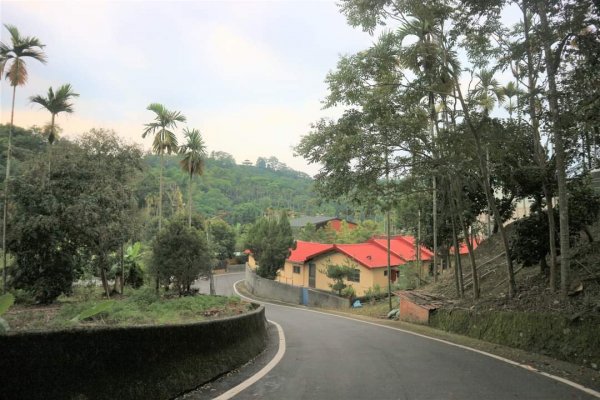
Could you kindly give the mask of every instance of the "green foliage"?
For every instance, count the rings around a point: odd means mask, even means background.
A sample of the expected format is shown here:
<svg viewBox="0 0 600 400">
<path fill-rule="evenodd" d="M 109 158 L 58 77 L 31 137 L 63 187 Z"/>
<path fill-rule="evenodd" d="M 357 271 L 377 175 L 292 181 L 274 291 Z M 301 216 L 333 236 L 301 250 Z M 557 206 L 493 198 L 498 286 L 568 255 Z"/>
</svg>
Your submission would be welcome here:
<svg viewBox="0 0 600 400">
<path fill-rule="evenodd" d="M 237 165 L 231 155 L 223 152 L 212 152 L 205 160 L 203 178 L 193 185 L 192 192 L 193 209 L 208 217 L 219 216 L 231 225 L 253 223 L 269 209 L 288 209 L 298 214 L 313 215 L 322 214 L 352 217 L 355 210 L 362 208 L 352 207 L 346 201 L 332 202 L 323 202 L 313 190 L 313 181 L 307 174 L 279 165 L 278 169 L 241 165 Z M 137 194 L 142 206 L 146 207 L 151 215 L 157 215 L 160 160 L 158 156 L 148 155 L 146 160 L 149 170 Z M 181 170 L 177 157 L 164 155 L 164 184 L 166 188 L 175 185 L 183 190 L 187 187 L 189 181 L 188 174 Z M 164 195 L 163 204 L 163 216 L 168 219 L 177 211 Z"/>
<path fill-rule="evenodd" d="M 201 271 L 208 269 L 210 260 L 206 239 L 198 230 L 178 221 L 173 221 L 159 233 L 152 246 L 152 255 L 150 265 L 152 272 L 163 282 L 172 282 L 180 295 L 190 292 L 191 285 L 198 277 Z"/>
<path fill-rule="evenodd" d="M 264 217 L 258 220 L 249 230 L 247 234 L 245 247 L 252 250 L 259 266 L 257 272 L 261 276 L 265 278 L 271 279 L 275 278 L 279 269 L 283 266 L 293 244 L 292 230 L 286 213 L 282 212 L 279 218 L 271 217 Z"/>
<path fill-rule="evenodd" d="M 346 244 L 355 243 L 361 243 L 366 241 L 375 235 L 383 233 L 379 224 L 372 220 L 365 220 L 355 227 L 351 227 L 343 220 L 339 231 L 334 230 L 329 222 L 325 228 L 317 229 L 314 224 L 309 223 L 298 231 L 296 235 L 299 240 L 322 243 L 342 243 Z"/>
<path fill-rule="evenodd" d="M 382 294 L 382 290 L 380 284 L 376 284 L 372 287 L 368 288 L 366 292 L 365 291 L 365 295 L 369 300 L 369 301 L 372 305 L 375 304 L 375 301 L 380 298 Z"/>
<path fill-rule="evenodd" d="M 216 259 L 220 261 L 223 261 L 232 257 L 235 250 L 236 236 L 235 230 L 228 224 L 224 220 L 216 218 L 209 221 L 209 229 L 211 240 L 210 244 L 214 252 Z"/>
<path fill-rule="evenodd" d="M 349 277 L 355 274 L 355 268 L 346 265 L 342 265 L 328 264 L 324 272 L 328 278 L 334 280 L 334 283 L 329 285 L 335 293 L 336 291 L 338 295 L 342 295 L 342 293 L 348 286 L 345 282 Z"/>
<path fill-rule="evenodd" d="M 10 293 L 6 293 L 6 294 L 0 296 L 0 316 L 1 316 L 6 312 L 7 312 L 10 307 L 14 304 L 15 300 L 15 299 L 14 295 Z"/>
<path fill-rule="evenodd" d="M 0 334 L 3 334 L 8 331 L 10 327 L 7 321 L 1 317 L 15 302 L 15 298 L 10 292 L 0 296 Z"/>
<path fill-rule="evenodd" d="M 537 264 L 541 262 L 545 263 L 545 258 L 549 251 L 549 239 L 548 220 L 545 210 L 521 219 L 514 223 L 515 229 L 514 236 L 511 241 L 511 255 L 514 260 L 522 264 L 526 267 Z M 555 241 L 558 245 L 558 237 L 556 234 Z"/>
<path fill-rule="evenodd" d="M 48 176 L 46 155 L 34 158 L 23 165 L 23 172 L 14 183 L 14 218 L 10 222 L 9 248 L 16 257 L 16 264 L 11 271 L 14 287 L 31 291 L 38 302 L 49 303 L 61 294 L 70 294 L 73 280 L 79 274 L 77 270 L 86 264 L 94 264 L 102 271 L 108 270 L 108 255 L 119 248 L 135 228 L 136 218 L 136 206 L 132 196 L 131 183 L 141 168 L 141 150 L 135 146 L 124 144 L 114 132 L 93 130 L 83 136 L 74 144 L 64 140 L 58 143 L 52 156 L 52 171 Z"/>
<path fill-rule="evenodd" d="M 115 304 L 115 300 L 108 300 L 99 303 L 83 311 L 76 316 L 72 320 L 73 322 L 82 321 L 99 315 L 108 312 Z"/>
<path fill-rule="evenodd" d="M 340 293 L 341 295 L 341 296 L 349 298 L 354 298 L 356 294 L 355 289 L 352 287 L 354 286 L 349 285 L 342 289 Z"/>
</svg>

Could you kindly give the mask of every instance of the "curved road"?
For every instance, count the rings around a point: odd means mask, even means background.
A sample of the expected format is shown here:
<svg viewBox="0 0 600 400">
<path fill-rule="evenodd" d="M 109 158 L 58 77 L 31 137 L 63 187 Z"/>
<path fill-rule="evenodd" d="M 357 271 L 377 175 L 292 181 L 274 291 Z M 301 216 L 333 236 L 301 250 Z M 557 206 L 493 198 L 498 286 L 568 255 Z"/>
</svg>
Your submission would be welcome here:
<svg viewBox="0 0 600 400">
<path fill-rule="evenodd" d="M 481 354 L 436 341 L 380 326 L 315 312 L 305 309 L 266 304 L 267 318 L 280 324 L 285 333 L 286 351 L 282 361 L 263 378 L 239 394 L 234 399 L 442 399 L 538 399 L 542 400 L 563 399 L 595 399 L 591 395 L 541 375 Z M 243 272 L 217 276 L 217 293 L 231 295 L 233 283 L 244 278 Z"/>
</svg>

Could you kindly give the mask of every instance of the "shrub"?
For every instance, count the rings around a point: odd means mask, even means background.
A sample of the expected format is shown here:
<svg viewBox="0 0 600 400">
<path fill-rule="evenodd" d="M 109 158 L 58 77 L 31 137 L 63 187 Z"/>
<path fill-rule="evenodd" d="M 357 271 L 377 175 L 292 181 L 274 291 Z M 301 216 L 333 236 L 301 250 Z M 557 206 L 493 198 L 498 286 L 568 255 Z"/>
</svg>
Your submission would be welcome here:
<svg viewBox="0 0 600 400">
<path fill-rule="evenodd" d="M 196 229 L 176 220 L 170 223 L 158 236 L 154 242 L 152 248 L 151 267 L 155 275 L 163 282 L 172 282 L 178 290 L 179 294 L 190 292 L 191 286 L 202 270 L 206 270 L 209 266 L 210 257 L 205 237 Z"/>
</svg>

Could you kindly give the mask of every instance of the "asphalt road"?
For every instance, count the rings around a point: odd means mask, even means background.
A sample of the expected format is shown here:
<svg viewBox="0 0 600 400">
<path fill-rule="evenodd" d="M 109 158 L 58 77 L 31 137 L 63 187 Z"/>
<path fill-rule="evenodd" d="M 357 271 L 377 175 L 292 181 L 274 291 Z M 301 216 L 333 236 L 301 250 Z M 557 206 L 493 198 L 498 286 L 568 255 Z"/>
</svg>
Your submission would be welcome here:
<svg viewBox="0 0 600 400">
<path fill-rule="evenodd" d="M 542 400 L 583 399 L 594 399 L 591 395 L 541 375 L 471 351 L 387 328 L 314 312 L 301 308 L 293 308 L 266 304 L 267 318 L 280 324 L 285 332 L 286 352 L 281 362 L 262 379 L 239 394 L 235 399 L 461 399 L 538 399 Z M 218 294 L 232 294 L 233 283 L 243 278 L 243 273 L 217 276 L 216 285 Z"/>
</svg>

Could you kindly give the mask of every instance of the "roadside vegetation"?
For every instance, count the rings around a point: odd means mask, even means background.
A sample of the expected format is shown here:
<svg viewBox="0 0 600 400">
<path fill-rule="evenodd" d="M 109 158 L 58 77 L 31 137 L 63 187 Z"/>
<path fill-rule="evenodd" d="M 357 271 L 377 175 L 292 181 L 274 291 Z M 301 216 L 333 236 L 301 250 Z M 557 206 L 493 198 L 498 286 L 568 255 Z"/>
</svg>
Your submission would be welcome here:
<svg viewBox="0 0 600 400">
<path fill-rule="evenodd" d="M 237 315 L 250 310 L 252 306 L 236 297 L 201 295 L 181 297 L 176 295 L 167 297 L 157 295 L 153 288 L 128 289 L 123 296 L 119 296 L 115 299 L 102 299 L 102 292 L 100 288 L 94 287 L 88 288 L 78 287 L 72 296 L 60 296 L 52 306 L 22 305 L 13 306 L 3 317 L 12 331 L 35 331 L 107 326 L 131 326 L 176 324 L 197 322 L 209 319 Z"/>
</svg>

